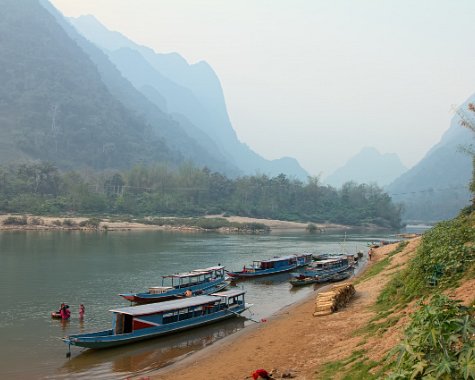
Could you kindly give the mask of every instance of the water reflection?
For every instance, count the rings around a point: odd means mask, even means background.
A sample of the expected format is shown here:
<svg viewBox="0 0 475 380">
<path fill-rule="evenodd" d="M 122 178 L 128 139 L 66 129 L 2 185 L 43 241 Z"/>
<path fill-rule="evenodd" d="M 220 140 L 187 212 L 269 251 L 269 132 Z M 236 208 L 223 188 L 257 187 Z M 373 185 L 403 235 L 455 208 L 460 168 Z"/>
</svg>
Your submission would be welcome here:
<svg viewBox="0 0 475 380">
<path fill-rule="evenodd" d="M 65 363 L 66 346 L 57 338 L 76 333 L 101 330 L 110 326 L 110 309 L 129 304 L 117 295 L 121 292 L 142 290 L 160 282 L 160 276 L 221 263 L 229 270 L 235 270 L 252 261 L 301 252 L 326 253 L 354 252 L 367 249 L 366 242 L 389 236 L 375 234 L 367 235 L 318 234 L 294 233 L 259 235 L 179 234 L 155 231 L 100 233 L 23 231 L 19 232 L 0 232 L 0 288 L 8 290 L 0 293 L 0 334 L 2 341 L 0 348 L 0 378 L 49 378 L 53 377 L 74 378 L 117 378 L 116 372 L 125 373 L 144 364 L 142 371 L 158 367 L 196 350 L 219 337 L 219 333 L 205 334 L 200 342 L 188 342 L 200 330 L 183 332 L 184 341 L 174 343 L 169 351 L 161 344 L 171 338 L 164 338 L 116 349 L 88 354 L 73 350 L 73 358 Z M 300 300 L 312 292 L 312 287 L 292 289 L 288 281 L 290 273 L 241 281 L 236 284 L 247 291 L 246 301 L 253 304 L 253 318 L 257 320 L 265 318 L 287 305 Z M 87 313 L 84 321 L 80 321 L 76 311 L 67 323 L 51 319 L 51 312 L 65 299 L 75 312 L 81 303 L 85 304 Z"/>
<path fill-rule="evenodd" d="M 138 343 L 106 350 L 86 350 L 72 356 L 60 369 L 57 375 L 51 378 L 79 378 L 87 376 L 93 378 L 110 377 L 112 371 L 115 377 L 124 378 L 132 374 L 138 375 L 143 374 L 170 364 L 235 332 L 245 327 L 245 318 L 237 317 L 229 320 L 176 334 Z"/>
</svg>

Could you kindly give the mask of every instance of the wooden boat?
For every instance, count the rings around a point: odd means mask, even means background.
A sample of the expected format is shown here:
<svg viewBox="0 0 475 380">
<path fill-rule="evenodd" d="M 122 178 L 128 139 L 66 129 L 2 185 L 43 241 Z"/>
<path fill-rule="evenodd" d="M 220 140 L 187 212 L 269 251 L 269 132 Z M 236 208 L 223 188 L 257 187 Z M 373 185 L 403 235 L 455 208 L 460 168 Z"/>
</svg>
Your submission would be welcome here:
<svg viewBox="0 0 475 380">
<path fill-rule="evenodd" d="M 297 274 L 293 277 L 289 281 L 292 286 L 303 286 L 311 284 L 322 283 L 329 282 L 333 275 L 331 274 L 311 276 L 306 276 L 302 274 Z"/>
<path fill-rule="evenodd" d="M 331 282 L 336 282 L 344 280 L 349 278 L 353 273 L 353 268 L 350 268 L 350 269 L 337 273 L 331 276 L 332 277 L 328 280 Z"/>
<path fill-rule="evenodd" d="M 323 260 L 316 261 L 309 265 L 303 273 L 306 276 L 313 276 L 327 274 L 331 274 L 343 271 L 347 269 L 352 266 L 352 262 L 346 255 L 337 257 Z"/>
<path fill-rule="evenodd" d="M 295 273 L 289 281 L 292 286 L 302 286 L 310 284 L 329 282 L 338 274 L 346 271 L 353 270 L 353 265 L 350 259 L 346 256 L 341 256 L 337 258 L 316 261 L 309 266 L 306 270 L 301 273 Z"/>
<path fill-rule="evenodd" d="M 191 296 L 211 294 L 223 290 L 228 286 L 224 266 L 216 266 L 202 269 L 196 269 L 190 272 L 178 274 L 168 275 L 162 277 L 162 285 L 149 287 L 148 291 L 139 293 L 124 293 L 118 295 L 132 302 L 139 303 L 147 303 L 158 302 Z"/>
<path fill-rule="evenodd" d="M 70 347 L 71 345 L 95 349 L 107 348 L 132 343 L 165 335 L 215 322 L 239 315 L 251 306 L 245 303 L 245 291 L 236 289 L 209 295 L 205 295 L 144 305 L 127 307 L 111 310 L 113 314 L 111 329 L 97 332 L 71 335 L 61 339 Z"/>
<path fill-rule="evenodd" d="M 291 271 L 298 267 L 297 255 L 288 255 L 290 256 L 276 257 L 271 259 L 263 260 L 254 260 L 251 266 L 244 266 L 243 270 L 234 272 L 228 272 L 228 275 L 233 278 L 249 278 L 274 274 Z"/>
<path fill-rule="evenodd" d="M 300 254 L 296 254 L 297 260 L 297 267 L 303 267 L 308 265 L 312 263 L 313 259 L 313 254 L 311 253 L 304 253 Z"/>
</svg>

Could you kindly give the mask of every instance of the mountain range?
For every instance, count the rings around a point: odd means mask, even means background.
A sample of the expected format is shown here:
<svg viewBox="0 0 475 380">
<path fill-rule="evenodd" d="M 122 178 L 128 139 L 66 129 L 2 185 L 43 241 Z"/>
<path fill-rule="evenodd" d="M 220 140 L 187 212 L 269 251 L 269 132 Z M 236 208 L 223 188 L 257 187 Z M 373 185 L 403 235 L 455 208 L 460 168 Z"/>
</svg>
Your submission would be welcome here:
<svg viewBox="0 0 475 380">
<path fill-rule="evenodd" d="M 325 178 L 324 182 L 335 187 L 341 187 L 345 182 L 352 181 L 359 183 L 376 183 L 380 186 L 386 186 L 406 171 L 407 169 L 401 162 L 397 154 L 394 153 L 382 154 L 376 149 L 372 147 L 365 147 L 359 153 L 348 160 L 346 164 Z"/>
<path fill-rule="evenodd" d="M 475 96 L 471 96 L 459 109 L 452 119 L 450 127 L 444 134 L 439 143 L 432 147 L 420 162 L 390 184 L 386 189 L 394 200 L 404 205 L 404 219 L 410 221 L 422 221 L 429 222 L 452 218 L 464 207 L 470 203 L 471 194 L 468 187 L 472 176 L 472 157 L 465 150 L 474 140 L 474 133 L 467 128 L 461 126 L 461 114 L 474 123 L 473 113 L 467 110 L 468 104 L 475 102 Z"/>
<path fill-rule="evenodd" d="M 246 174 L 262 173 L 274 176 L 282 172 L 305 180 L 309 174 L 293 159 L 285 157 L 277 160 L 266 160 L 254 152 L 246 145 L 240 142 L 231 124 L 226 108 L 223 91 L 219 79 L 211 67 L 204 61 L 189 65 L 183 57 L 175 53 L 165 54 L 157 53 L 147 47 L 137 44 L 121 34 L 107 29 L 92 15 L 69 19 L 72 25 L 85 37 L 101 49 L 129 82 L 159 108 L 173 116 L 199 144 L 219 153 Z"/>
<path fill-rule="evenodd" d="M 203 62 L 191 66 L 177 54 L 158 55 L 150 49 L 133 44 L 115 49 L 100 48 L 84 37 L 47 0 L 2 0 L 2 12 L 0 16 L 0 81 L 0 162 L 24 160 L 47 160 L 65 169 L 89 168 L 97 169 L 126 168 L 138 164 L 165 163 L 174 167 L 187 162 L 232 176 L 260 173 L 271 175 L 284 174 L 305 180 L 307 174 L 294 159 L 266 160 L 239 141 L 228 117 L 223 94 L 218 78 L 209 65 Z M 120 37 L 121 41 L 130 41 L 118 34 L 104 29 L 109 34 Z M 95 19 L 85 17 L 92 24 L 102 27 Z"/>
</svg>

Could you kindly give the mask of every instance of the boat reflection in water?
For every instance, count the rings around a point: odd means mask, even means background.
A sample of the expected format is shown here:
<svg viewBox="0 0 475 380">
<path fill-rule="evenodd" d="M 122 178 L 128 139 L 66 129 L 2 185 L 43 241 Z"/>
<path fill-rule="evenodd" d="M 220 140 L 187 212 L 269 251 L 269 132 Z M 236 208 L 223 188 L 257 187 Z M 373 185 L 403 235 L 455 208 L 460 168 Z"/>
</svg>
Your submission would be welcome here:
<svg viewBox="0 0 475 380">
<path fill-rule="evenodd" d="M 86 350 L 68 360 L 53 378 L 110 378 L 112 372 L 115 378 L 126 378 L 131 375 L 139 375 L 165 367 L 186 356 L 244 328 L 246 319 L 242 317 L 237 317 L 219 323 L 194 329 L 131 345 L 118 347 L 107 350 Z"/>
</svg>

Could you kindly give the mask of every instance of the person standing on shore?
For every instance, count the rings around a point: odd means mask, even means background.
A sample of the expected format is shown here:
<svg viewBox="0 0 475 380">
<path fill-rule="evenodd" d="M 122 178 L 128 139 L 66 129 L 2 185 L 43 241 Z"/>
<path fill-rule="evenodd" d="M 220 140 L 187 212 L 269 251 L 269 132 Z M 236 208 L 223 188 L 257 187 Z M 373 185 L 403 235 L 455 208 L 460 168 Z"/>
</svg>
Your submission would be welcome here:
<svg viewBox="0 0 475 380">
<path fill-rule="evenodd" d="M 371 249 L 368 251 L 369 260 L 371 261 L 372 259 L 373 252 L 373 248 L 369 248 Z"/>
<path fill-rule="evenodd" d="M 80 304 L 79 309 L 79 318 L 82 322 L 83 318 L 84 320 L 85 308 L 83 304 Z"/>
</svg>

